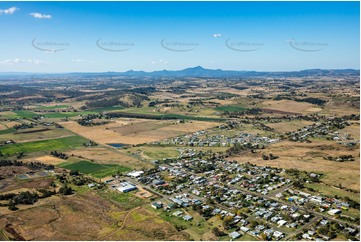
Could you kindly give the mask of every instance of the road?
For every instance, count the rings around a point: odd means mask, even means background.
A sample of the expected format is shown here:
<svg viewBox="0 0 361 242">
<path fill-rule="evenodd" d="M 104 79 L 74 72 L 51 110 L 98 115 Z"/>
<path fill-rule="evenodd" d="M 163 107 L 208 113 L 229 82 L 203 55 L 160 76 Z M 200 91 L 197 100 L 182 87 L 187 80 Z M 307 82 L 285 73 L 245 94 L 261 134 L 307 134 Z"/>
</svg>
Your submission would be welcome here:
<svg viewBox="0 0 361 242">
<path fill-rule="evenodd" d="M 290 240 L 288 239 L 296 240 L 293 237 L 297 235 L 299 233 L 305 229 L 306 229 L 312 226 L 319 218 L 320 217 L 316 216 L 312 219 L 306 224 L 302 226 L 295 231 L 284 238 L 284 240 Z"/>
<path fill-rule="evenodd" d="M 303 207 L 299 205 L 281 200 L 273 196 L 283 192 L 294 185 L 292 183 L 273 191 L 267 195 L 262 194 L 250 191 L 239 186 L 231 185 L 227 186 L 231 189 L 236 189 L 241 191 L 245 194 L 251 194 L 249 195 L 260 197 L 264 199 L 276 201 L 281 204 L 295 207 L 307 214 L 310 214 L 314 216 L 309 222 L 299 228 L 294 232 L 288 234 L 280 227 L 267 221 L 265 222 L 272 227 L 288 235 L 283 240 L 291 239 L 298 233 L 304 229 L 311 227 L 317 220 L 321 219 L 325 219 L 339 223 L 345 225 L 349 223 L 341 221 L 332 217 L 318 212 L 312 211 Z M 177 194 L 168 195 L 162 194 L 156 191 L 152 188 L 150 186 L 139 183 L 136 179 L 128 178 L 133 183 L 146 189 L 162 198 L 171 201 L 173 201 L 169 198 L 176 196 Z M 221 204 L 217 204 L 218 207 L 224 210 L 228 211 L 232 209 Z M 193 194 L 191 195 L 204 203 L 206 198 L 197 196 Z M 359 229 L 359 226 L 351 225 L 351 227 L 355 227 Z M 189 190 L 190 191 L 192 190 L 192 186 Z"/>
</svg>

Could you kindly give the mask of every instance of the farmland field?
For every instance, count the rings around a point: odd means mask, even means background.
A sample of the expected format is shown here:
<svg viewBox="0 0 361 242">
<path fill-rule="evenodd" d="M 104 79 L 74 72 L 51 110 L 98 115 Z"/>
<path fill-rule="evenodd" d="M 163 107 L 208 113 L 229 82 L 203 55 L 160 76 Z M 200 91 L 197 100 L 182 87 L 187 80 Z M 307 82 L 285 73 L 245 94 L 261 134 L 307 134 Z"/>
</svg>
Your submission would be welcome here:
<svg viewBox="0 0 361 242">
<path fill-rule="evenodd" d="M 79 112 L 60 112 L 42 113 L 37 114 L 43 116 L 46 118 L 52 119 L 53 118 L 62 118 L 73 117 L 85 115 L 90 114 L 94 114 L 97 112 L 87 111 L 83 111 Z"/>
<path fill-rule="evenodd" d="M 34 157 L 23 159 L 24 162 L 35 162 L 33 161 L 40 162 L 46 164 L 57 165 L 64 162 L 64 160 L 50 155 L 43 155 L 45 156 Z"/>
<path fill-rule="evenodd" d="M 66 137 L 70 136 L 74 136 L 74 134 L 66 130 L 57 128 L 39 127 L 35 127 L 37 128 L 18 130 L 11 129 L 0 131 L 0 141 L 3 140 L 13 140 L 18 143 L 41 140 L 47 139 L 53 139 Z"/>
<path fill-rule="evenodd" d="M 306 126 L 313 124 L 313 122 L 307 121 L 293 121 L 291 122 L 286 122 L 272 123 L 266 124 L 270 127 L 273 128 L 276 132 L 285 133 L 295 131 Z"/>
<path fill-rule="evenodd" d="M 10 155 L 21 152 L 29 153 L 36 152 L 45 152 L 57 150 L 58 151 L 63 151 L 83 146 L 83 144 L 89 141 L 79 136 L 71 136 L 63 138 L 56 139 L 52 139 L 40 141 L 36 141 L 21 143 L 12 144 L 4 146 L 0 149 L 3 154 L 8 154 Z"/>
<path fill-rule="evenodd" d="M 23 118 L 32 118 L 36 116 L 37 114 L 33 112 L 25 110 L 17 110 L 19 111 L 5 112 L 0 112 L 0 117 L 2 117 L 2 116 L 10 119 Z"/>
<path fill-rule="evenodd" d="M 224 106 L 220 106 L 216 108 L 215 109 L 219 111 L 237 112 L 245 111 L 247 109 L 245 108 L 240 106 L 232 105 L 226 105 Z"/>
<path fill-rule="evenodd" d="M 12 128 L 8 129 L 6 129 L 0 130 L 0 135 L 3 136 L 3 135 L 10 134 L 16 132 L 16 130 Z"/>
<path fill-rule="evenodd" d="M 264 101 L 261 105 L 262 108 L 264 108 L 285 112 L 299 113 L 304 114 L 317 112 L 323 109 L 314 109 L 315 105 L 305 102 L 300 102 L 289 100 L 273 100 L 271 101 Z"/>
<path fill-rule="evenodd" d="M 85 174 L 88 174 L 97 178 L 102 178 L 110 176 L 119 172 L 120 173 L 130 171 L 130 169 L 126 167 L 114 164 L 99 164 L 83 160 L 81 161 L 71 162 L 66 162 L 58 164 L 59 167 L 67 169 L 74 171 L 78 171 Z"/>
<path fill-rule="evenodd" d="M 38 110 L 47 110 L 58 109 L 62 109 L 70 107 L 67 105 L 55 105 L 53 106 L 39 106 L 35 108 Z"/>
<path fill-rule="evenodd" d="M 104 125 L 92 127 L 85 127 L 71 121 L 67 122 L 61 122 L 62 125 L 73 132 L 90 139 L 98 143 L 105 145 L 111 143 L 134 144 L 140 144 L 148 142 L 156 141 L 167 138 L 177 136 L 183 134 L 213 127 L 219 125 L 219 123 L 196 121 L 191 121 L 184 123 L 177 123 L 176 121 L 168 120 L 161 121 L 159 120 L 143 120 L 129 121 L 128 118 L 125 124 L 116 122 Z"/>
<path fill-rule="evenodd" d="M 140 167 L 153 167 L 149 162 L 143 162 L 127 154 L 126 150 L 118 150 L 110 148 L 102 147 L 88 147 L 86 148 L 80 148 L 75 150 L 67 151 L 68 156 L 73 156 L 93 161 L 100 164 L 116 164 L 136 169 Z"/>
</svg>

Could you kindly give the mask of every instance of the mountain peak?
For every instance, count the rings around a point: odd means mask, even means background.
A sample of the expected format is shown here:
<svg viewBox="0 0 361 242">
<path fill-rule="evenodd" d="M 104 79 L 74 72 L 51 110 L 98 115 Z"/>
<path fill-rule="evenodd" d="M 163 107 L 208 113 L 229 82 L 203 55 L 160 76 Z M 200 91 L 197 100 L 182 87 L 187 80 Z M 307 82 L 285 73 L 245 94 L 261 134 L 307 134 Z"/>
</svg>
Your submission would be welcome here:
<svg viewBox="0 0 361 242">
<path fill-rule="evenodd" d="M 196 67 L 187 68 L 185 69 L 192 70 L 207 70 L 201 66 L 194 66 Z"/>
</svg>

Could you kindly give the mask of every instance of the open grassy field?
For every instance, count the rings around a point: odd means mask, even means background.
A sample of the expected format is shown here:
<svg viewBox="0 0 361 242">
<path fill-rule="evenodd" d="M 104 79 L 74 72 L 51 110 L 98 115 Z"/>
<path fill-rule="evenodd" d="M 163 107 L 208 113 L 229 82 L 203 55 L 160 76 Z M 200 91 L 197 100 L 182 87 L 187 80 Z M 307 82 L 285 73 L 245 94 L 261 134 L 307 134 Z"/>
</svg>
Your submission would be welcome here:
<svg viewBox="0 0 361 242">
<path fill-rule="evenodd" d="M 322 109 L 317 106 L 314 105 L 306 102 L 300 102 L 289 100 L 269 100 L 262 102 L 260 105 L 261 108 L 265 108 L 284 112 L 290 112 L 295 113 L 306 114 L 318 112 L 322 111 Z"/>
<path fill-rule="evenodd" d="M 336 97 L 335 98 L 331 98 L 329 102 L 326 103 L 322 113 L 328 115 L 334 115 L 338 116 L 354 114 L 358 114 L 360 113 L 360 109 L 356 106 L 352 106 L 344 100 L 340 101 L 339 99 L 345 99 Z"/>
<path fill-rule="evenodd" d="M 134 147 L 121 151 L 124 152 L 134 154 L 142 158 L 144 158 L 148 160 L 161 160 L 165 158 L 174 158 L 178 157 L 181 153 L 178 149 L 180 148 L 185 149 L 185 148 L 197 150 L 202 151 L 206 151 L 210 150 L 213 152 L 222 152 L 226 151 L 229 147 L 188 147 L 183 146 L 179 147 L 170 147 L 146 146 L 143 146 L 139 147 Z"/>
<path fill-rule="evenodd" d="M 10 155 L 21 152 L 29 153 L 36 152 L 45 152 L 57 150 L 55 151 L 61 151 L 73 149 L 84 146 L 82 145 L 89 141 L 79 136 L 71 136 L 63 138 L 56 139 L 52 139 L 39 141 L 35 141 L 23 143 L 18 143 L 4 146 L 0 148 L 1 152 L 4 154 L 8 154 Z"/>
<path fill-rule="evenodd" d="M 126 150 L 126 152 L 135 153 L 139 153 L 142 157 L 147 159 L 150 160 L 160 160 L 164 158 L 175 158 L 179 156 L 180 152 L 174 147 L 153 147 L 144 146 L 140 147 L 133 147 Z"/>
<path fill-rule="evenodd" d="M 81 111 L 79 112 L 61 112 L 39 113 L 39 115 L 44 116 L 46 118 L 52 119 L 53 118 L 62 118 L 73 117 L 85 115 L 92 114 L 96 114 L 96 112 L 90 111 Z"/>
<path fill-rule="evenodd" d="M 102 190 L 98 191 L 98 194 L 102 197 L 115 202 L 124 209 L 126 210 L 134 208 L 145 204 L 148 200 L 144 200 L 140 198 L 135 196 L 136 191 L 129 192 L 127 193 L 123 193 L 116 191 L 111 190 L 107 189 L 109 190 Z"/>
<path fill-rule="evenodd" d="M 116 122 L 105 125 L 90 127 L 84 127 L 75 122 L 70 121 L 68 122 L 61 122 L 62 125 L 73 132 L 90 139 L 98 143 L 105 145 L 111 143 L 134 144 L 140 144 L 165 139 L 183 134 L 213 127 L 219 125 L 219 123 L 196 121 L 192 121 L 184 123 L 178 123 L 172 120 L 153 120 L 131 119 L 132 121 L 128 121 L 124 123 L 120 124 Z"/>
<path fill-rule="evenodd" d="M 88 160 L 94 161 L 100 164 L 116 164 L 128 167 L 135 169 L 139 169 L 141 167 L 149 168 L 153 166 L 148 162 L 144 162 L 134 158 L 127 154 L 126 150 L 116 150 L 112 148 L 98 147 L 86 147 L 82 148 L 65 152 L 69 156 L 73 155 L 80 158 L 84 158 Z"/>
<path fill-rule="evenodd" d="M 50 185 L 53 179 L 52 177 L 40 177 L 42 178 L 22 179 L 6 179 L 1 182 L 1 187 L 0 192 L 1 194 L 8 193 L 16 193 L 22 191 L 34 191 L 37 189 L 47 189 L 51 188 Z M 25 174 L 25 173 L 30 171 L 30 170 L 23 167 L 6 167 L 7 171 L 4 171 L 4 167 L 1 167 L 0 171 L 2 175 L 3 174 L 7 174 L 12 173 L 17 175 L 21 174 Z M 8 210 L 5 206 L 1 212 L 0 210 L 0 214 L 6 212 L 3 210 Z"/>
<path fill-rule="evenodd" d="M 306 121 L 302 121 L 296 120 L 298 121 L 285 122 L 273 123 L 269 123 L 266 125 L 272 128 L 277 132 L 281 133 L 285 133 L 295 131 L 308 125 L 314 124 L 312 123 L 314 122 Z"/>
<path fill-rule="evenodd" d="M 9 224 L 14 231 L 26 240 L 57 240 L 61 241 L 84 240 L 133 240 L 140 239 L 145 240 L 164 239 L 183 240 L 187 239 L 186 235 L 177 231 L 171 224 L 157 217 L 152 213 L 141 208 L 135 211 L 125 208 L 120 204 L 101 197 L 96 192 L 85 192 L 87 193 L 63 197 L 57 196 L 53 196 L 49 198 L 43 199 L 34 206 L 5 215 L 0 218 L 0 229 L 4 229 L 5 225 Z M 127 200 L 126 204 L 135 204 L 135 201 L 128 199 L 118 199 L 119 201 L 123 200 Z M 124 196 L 135 197 L 130 194 L 117 194 Z"/>
<path fill-rule="evenodd" d="M 360 168 L 359 150 L 357 149 L 350 150 L 344 146 L 337 144 L 333 141 L 319 140 L 312 140 L 314 143 L 302 143 L 287 141 L 283 141 L 269 146 L 265 149 L 254 154 L 241 155 L 229 158 L 243 162 L 248 162 L 259 165 L 264 165 L 289 169 L 290 168 L 296 168 L 300 170 L 319 172 L 324 174 L 322 181 L 333 186 L 337 186 L 341 183 L 343 187 L 360 190 L 360 176 L 359 172 Z M 355 161 L 347 162 L 336 162 L 323 159 L 324 156 L 338 156 L 343 154 L 352 155 L 355 157 Z M 275 160 L 262 160 L 262 153 L 271 153 L 280 157 Z"/>
<path fill-rule="evenodd" d="M 12 128 L 16 125 L 22 124 L 20 122 L 16 121 L 1 121 L 0 124 L 0 128 L 1 126 L 0 130 L 4 130 Z"/>
<path fill-rule="evenodd" d="M 5 137 L 5 135 L 14 133 L 15 131 L 16 133 L 16 129 L 12 128 L 7 128 L 0 130 L 0 137 Z"/>
<path fill-rule="evenodd" d="M 0 112 L 0 117 L 4 117 L 9 119 L 24 118 L 32 118 L 37 115 L 36 113 L 26 110 L 17 110 L 19 111 Z"/>
<path fill-rule="evenodd" d="M 245 110 L 247 109 L 241 106 L 235 105 L 227 105 L 223 106 L 220 106 L 214 109 L 220 111 L 236 112 L 240 112 Z"/>
<path fill-rule="evenodd" d="M 4 124 L 0 123 L 0 132 L 5 130 L 9 128 Z"/>
<path fill-rule="evenodd" d="M 349 136 L 353 139 L 361 140 L 360 139 L 360 123 L 358 122 L 351 122 L 352 124 L 339 131 L 341 133 L 346 133 L 351 135 Z"/>
<path fill-rule="evenodd" d="M 81 161 L 72 162 L 70 161 L 58 164 L 59 167 L 67 169 L 74 171 L 78 171 L 85 174 L 88 174 L 94 177 L 98 178 L 102 178 L 106 177 L 119 173 L 130 171 L 130 169 L 126 167 L 114 164 L 99 164 L 83 160 Z"/>
<path fill-rule="evenodd" d="M 74 134 L 64 129 L 57 128 L 51 127 L 52 128 L 38 126 L 40 127 L 38 127 L 30 129 L 17 130 L 11 129 L 0 131 L 0 141 L 13 140 L 18 143 L 28 142 L 30 141 L 45 140 L 73 136 Z"/>
<path fill-rule="evenodd" d="M 119 230 L 111 237 L 112 239 L 116 238 L 119 240 L 137 240 L 135 241 L 144 240 L 175 240 L 179 241 L 186 240 L 190 240 L 187 234 L 183 232 L 178 232 L 171 223 L 157 216 L 156 212 L 143 207 L 135 210 L 128 214 L 123 229 Z"/>
<path fill-rule="evenodd" d="M 34 162 L 34 161 L 46 164 L 57 165 L 64 162 L 64 160 L 50 155 L 46 155 L 42 156 L 36 157 L 35 158 L 33 157 L 25 159 L 22 160 L 25 162 Z"/>
<path fill-rule="evenodd" d="M 47 110 L 60 109 L 64 109 L 70 107 L 67 105 L 55 105 L 53 106 L 37 106 L 36 109 L 39 110 Z"/>
<path fill-rule="evenodd" d="M 360 202 L 360 194 L 358 193 L 349 192 L 335 187 L 327 186 L 321 183 L 310 183 L 312 184 L 307 184 L 304 186 L 312 188 L 317 191 L 318 191 L 324 195 L 329 196 L 334 196 L 336 195 L 343 198 L 344 197 L 348 197 L 355 201 Z"/>
<path fill-rule="evenodd" d="M 110 111 L 123 110 L 124 108 L 125 107 L 120 107 L 120 106 L 118 107 L 108 107 L 100 108 L 92 109 L 93 112 L 105 112 Z"/>
</svg>

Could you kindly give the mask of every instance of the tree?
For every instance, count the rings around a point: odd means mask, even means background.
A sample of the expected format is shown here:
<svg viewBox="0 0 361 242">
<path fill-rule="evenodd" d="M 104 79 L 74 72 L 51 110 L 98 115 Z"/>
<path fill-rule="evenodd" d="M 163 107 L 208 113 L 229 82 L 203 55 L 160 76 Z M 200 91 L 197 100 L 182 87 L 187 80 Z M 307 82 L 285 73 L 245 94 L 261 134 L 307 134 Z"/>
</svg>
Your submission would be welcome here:
<svg viewBox="0 0 361 242">
<path fill-rule="evenodd" d="M 250 222 L 250 226 L 253 228 L 259 225 L 259 222 L 255 220 L 253 220 Z"/>
<path fill-rule="evenodd" d="M 212 230 L 212 231 L 216 236 L 220 237 L 225 235 L 226 234 L 222 231 L 221 231 L 216 227 L 215 226 Z"/>
<path fill-rule="evenodd" d="M 267 241 L 268 240 L 268 236 L 264 233 L 263 234 L 262 232 L 261 237 L 263 241 Z"/>
<path fill-rule="evenodd" d="M 59 189 L 59 193 L 65 195 L 69 195 L 73 194 L 73 190 L 72 188 L 67 186 L 68 185 L 65 185 Z"/>
<path fill-rule="evenodd" d="M 231 223 L 233 219 L 231 216 L 226 216 L 225 218 L 224 216 L 223 223 L 224 228 L 229 229 L 231 228 Z"/>
<path fill-rule="evenodd" d="M 11 200 L 10 200 L 8 208 L 10 209 L 8 210 L 15 211 L 19 209 L 17 208 L 15 203 Z"/>
</svg>

